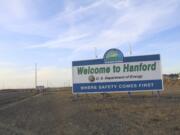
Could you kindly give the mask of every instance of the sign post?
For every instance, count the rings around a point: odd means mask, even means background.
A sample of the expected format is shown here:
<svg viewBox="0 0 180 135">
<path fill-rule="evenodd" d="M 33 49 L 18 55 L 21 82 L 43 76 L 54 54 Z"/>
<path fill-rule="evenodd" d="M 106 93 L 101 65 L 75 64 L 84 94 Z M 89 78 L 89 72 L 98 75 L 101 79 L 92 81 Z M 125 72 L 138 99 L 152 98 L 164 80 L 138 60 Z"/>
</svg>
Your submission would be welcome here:
<svg viewBox="0 0 180 135">
<path fill-rule="evenodd" d="M 97 59 L 77 61 L 73 61 L 72 64 L 73 85 L 72 90 L 73 94 L 101 93 L 124 92 L 131 92 L 154 91 L 161 91 L 163 90 L 163 86 L 161 70 L 161 66 L 160 55 L 158 54 L 150 55 L 136 56 L 132 56 L 124 57 L 123 53 L 120 50 L 116 49 L 109 49 L 104 55 L 103 59 Z"/>
</svg>

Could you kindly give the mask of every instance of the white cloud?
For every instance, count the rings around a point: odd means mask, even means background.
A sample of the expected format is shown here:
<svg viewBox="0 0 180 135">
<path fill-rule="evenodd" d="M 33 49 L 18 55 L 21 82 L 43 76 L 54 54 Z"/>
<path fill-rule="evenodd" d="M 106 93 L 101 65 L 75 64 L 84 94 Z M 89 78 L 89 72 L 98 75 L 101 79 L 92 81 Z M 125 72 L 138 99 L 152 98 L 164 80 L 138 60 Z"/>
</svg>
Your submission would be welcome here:
<svg viewBox="0 0 180 135">
<path fill-rule="evenodd" d="M 9 30 L 16 32 L 41 36 L 49 37 L 52 39 L 46 43 L 42 43 L 36 46 L 39 47 L 44 47 L 51 48 L 57 47 L 64 48 L 64 46 L 74 49 L 75 48 L 72 44 L 72 41 L 75 45 L 74 38 L 79 37 L 79 35 L 85 35 L 87 34 L 93 37 L 90 42 L 88 41 L 80 42 L 82 43 L 75 47 L 84 47 L 84 43 L 89 49 L 89 46 L 96 46 L 100 48 L 112 46 L 118 46 L 128 42 L 135 42 L 142 39 L 145 35 L 152 34 L 176 25 L 180 25 L 180 23 L 177 19 L 175 22 L 173 18 L 178 16 L 177 9 L 180 4 L 178 0 L 173 0 L 164 2 L 163 0 L 153 1 L 147 1 L 119 0 L 100 0 L 85 6 L 80 6 L 77 8 L 73 6 L 74 2 L 67 2 L 64 12 L 61 12 L 46 20 L 34 20 L 29 10 L 26 10 L 27 3 L 22 0 L 15 0 L 15 2 L 11 3 L 9 1 L 0 5 L 6 5 L 3 12 L 7 11 L 11 13 L 4 14 L 5 17 L 0 18 L 9 18 L 1 20 L 8 20 L 10 23 L 4 23 L 5 27 Z M 101 11 L 100 16 L 94 16 L 94 18 L 98 20 L 102 16 L 108 13 L 99 10 L 100 8 L 104 8 L 107 10 L 114 9 L 108 18 L 103 22 L 98 22 L 100 26 L 106 25 L 110 18 L 111 20 L 113 23 L 107 27 L 104 27 L 97 31 L 96 28 L 99 26 L 94 26 L 86 22 L 90 22 L 94 19 L 89 17 L 89 20 L 85 20 L 77 24 L 78 19 L 86 18 L 90 13 L 95 12 L 99 13 Z M 77 33 L 71 33 L 72 31 L 68 29 L 74 29 Z M 65 39 L 70 39 L 66 43 L 62 42 Z M 10 18 L 16 18 L 14 23 Z M 21 18 L 19 23 L 17 23 L 18 18 Z M 86 36 L 80 38 L 86 40 Z M 30 10 L 33 10 L 32 6 Z M 57 36 L 59 35 L 63 35 L 65 36 Z M 67 32 L 70 33 L 65 35 Z M 64 26 L 67 25 L 67 28 Z M 32 46 L 35 48 L 35 45 Z M 111 18 L 113 16 L 115 18 Z"/>
<path fill-rule="evenodd" d="M 2 14 L 0 14 L 0 15 L 2 22 L 0 20 L 0 25 L 4 28 L 2 29 L 7 29 L 8 31 L 15 32 L 23 34 L 35 35 L 36 36 L 52 38 L 57 38 L 59 34 L 60 35 L 65 33 L 64 32 L 71 31 L 68 29 L 74 29 L 73 23 L 77 16 L 85 13 L 89 11 L 90 10 L 92 10 L 102 4 L 103 0 L 98 1 L 91 4 L 85 7 L 81 7 L 77 9 L 73 7 L 73 3 L 69 1 L 65 8 L 64 12 L 61 12 L 50 17 L 46 19 L 41 20 L 36 17 L 34 19 L 33 15 L 35 14 L 34 11 L 38 12 L 38 9 L 33 9 L 33 1 L 31 1 L 15 0 L 12 4 L 9 0 L 5 2 L 0 2 L 0 8 L 4 6 L 4 8 L 2 8 Z M 67 29 L 63 28 L 67 25 Z M 79 32 L 77 33 L 81 33 L 83 32 Z"/>
<path fill-rule="evenodd" d="M 155 1 L 149 1 L 145 2 L 145 1 L 137 3 L 129 0 L 125 1 L 112 1 L 100 1 L 96 2 L 89 6 L 85 7 L 81 7 L 78 9 L 68 8 L 55 19 L 54 20 L 58 21 L 57 18 L 64 19 L 64 23 L 71 21 L 68 16 L 71 16 L 70 18 L 78 18 L 77 16 L 86 17 L 86 13 L 97 11 L 98 12 L 99 7 L 106 7 L 107 5 L 112 8 L 116 8 L 116 11 L 110 15 L 115 15 L 114 23 L 109 26 L 108 28 L 104 28 L 98 31 L 96 31 L 95 27 L 87 24 L 86 29 L 82 29 L 87 22 L 83 22 L 76 26 L 72 26 L 76 32 L 77 33 L 71 33 L 71 31 L 66 31 L 70 33 L 64 36 L 60 36 L 55 39 L 39 45 L 33 45 L 34 49 L 36 47 L 59 48 L 63 48 L 76 49 L 75 51 L 87 48 L 91 48 L 95 46 L 98 48 L 105 49 L 111 47 L 117 47 L 121 45 L 126 44 L 130 42 L 133 43 L 144 39 L 145 36 L 154 34 L 155 32 L 159 32 L 166 29 L 173 27 L 177 25 L 180 25 L 180 21 L 172 21 L 171 18 L 176 17 L 178 13 L 177 12 L 177 7 L 179 6 L 179 2 L 174 0 L 164 2 L 163 0 Z M 99 25 L 104 25 L 107 21 L 100 23 L 99 21 Z M 91 40 L 87 39 L 91 36 Z M 91 17 L 89 21 L 91 21 Z"/>
<path fill-rule="evenodd" d="M 51 40 L 44 43 L 43 44 L 33 45 L 27 48 L 44 48 L 42 47 L 51 48 L 60 48 L 58 47 L 65 48 L 71 48 L 72 50 L 72 47 L 76 48 L 75 47 L 77 46 L 70 46 L 71 45 L 66 46 L 65 44 L 70 42 L 74 42 L 88 36 L 88 34 L 81 34 L 67 33 L 71 35 L 66 35 L 66 34 L 62 36 L 60 36 L 56 39 L 51 41 Z"/>
<path fill-rule="evenodd" d="M 20 23 L 20 21 L 23 21 L 29 17 L 27 12 L 26 7 L 27 6 L 24 0 L 4 0 L 0 1 L 0 19 L 1 17 L 0 24 L 2 25 L 6 25 L 12 23 Z"/>
</svg>

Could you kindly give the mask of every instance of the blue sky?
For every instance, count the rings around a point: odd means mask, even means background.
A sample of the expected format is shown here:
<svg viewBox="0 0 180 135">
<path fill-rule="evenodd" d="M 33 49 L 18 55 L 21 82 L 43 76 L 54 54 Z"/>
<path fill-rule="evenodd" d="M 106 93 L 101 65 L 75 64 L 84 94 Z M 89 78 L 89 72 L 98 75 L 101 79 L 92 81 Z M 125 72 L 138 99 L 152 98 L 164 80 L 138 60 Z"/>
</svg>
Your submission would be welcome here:
<svg viewBox="0 0 180 135">
<path fill-rule="evenodd" d="M 34 63 L 38 63 L 38 84 L 42 84 L 52 86 L 56 86 L 69 85 L 71 82 L 71 63 L 73 60 L 88 59 L 94 58 L 94 48 L 97 48 L 98 57 L 101 58 L 107 49 L 112 48 L 119 48 L 127 57 L 129 54 L 129 45 L 132 46 L 133 55 L 156 54 L 161 54 L 162 59 L 163 73 L 175 73 L 180 72 L 180 52 L 179 54 L 180 46 L 180 0 L 171 0 L 167 1 L 161 0 L 81 0 L 12 0 L 0 0 L 0 74 L 0 88 L 7 88 L 30 87 L 34 87 Z"/>
</svg>

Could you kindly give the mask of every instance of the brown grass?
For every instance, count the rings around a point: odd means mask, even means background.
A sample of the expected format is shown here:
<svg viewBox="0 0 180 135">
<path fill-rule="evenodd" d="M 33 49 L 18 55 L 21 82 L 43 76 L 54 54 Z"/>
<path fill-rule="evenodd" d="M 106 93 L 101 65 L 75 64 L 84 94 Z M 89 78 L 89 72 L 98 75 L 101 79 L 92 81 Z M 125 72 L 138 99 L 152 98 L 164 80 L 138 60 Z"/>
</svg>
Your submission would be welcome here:
<svg viewBox="0 0 180 135">
<path fill-rule="evenodd" d="M 14 134 L 21 135 L 26 135 L 30 134 L 35 135 L 180 135 L 180 96 L 178 86 L 180 82 L 174 82 L 173 87 L 170 82 L 165 84 L 166 87 L 160 98 L 150 92 L 146 93 L 133 93 L 131 98 L 127 97 L 127 93 L 121 94 L 108 94 L 104 96 L 102 94 L 86 95 L 81 95 L 77 98 L 72 95 L 71 91 L 67 89 L 54 92 L 48 92 L 23 99 L 14 100 L 13 103 L 7 104 L 1 104 L 0 109 L 0 134 L 5 135 L 10 135 Z M 16 94 L 15 99 L 18 97 Z M 3 100 L 6 100 L 5 96 Z"/>
</svg>

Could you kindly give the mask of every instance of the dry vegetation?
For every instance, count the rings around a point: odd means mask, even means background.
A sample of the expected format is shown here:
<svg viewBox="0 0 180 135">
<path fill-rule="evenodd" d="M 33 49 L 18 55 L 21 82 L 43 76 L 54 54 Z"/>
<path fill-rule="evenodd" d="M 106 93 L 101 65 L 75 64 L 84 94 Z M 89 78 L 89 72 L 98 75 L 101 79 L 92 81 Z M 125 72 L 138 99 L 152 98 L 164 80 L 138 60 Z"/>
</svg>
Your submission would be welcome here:
<svg viewBox="0 0 180 135">
<path fill-rule="evenodd" d="M 173 81 L 165 80 L 165 90 L 159 99 L 155 93 L 147 92 L 149 93 L 133 93 L 131 98 L 126 95 L 128 94 L 106 94 L 103 96 L 102 94 L 88 95 L 80 95 L 78 98 L 74 97 L 69 89 L 63 89 L 53 92 L 47 92 L 43 94 L 36 94 L 32 92 L 21 92 L 13 96 L 8 94 L 13 94 L 9 91 L 6 95 L 0 94 L 1 98 L 0 111 L 0 134 L 5 135 L 51 135 L 180 135 L 180 81 Z M 10 100 L 12 102 L 6 102 Z"/>
</svg>

